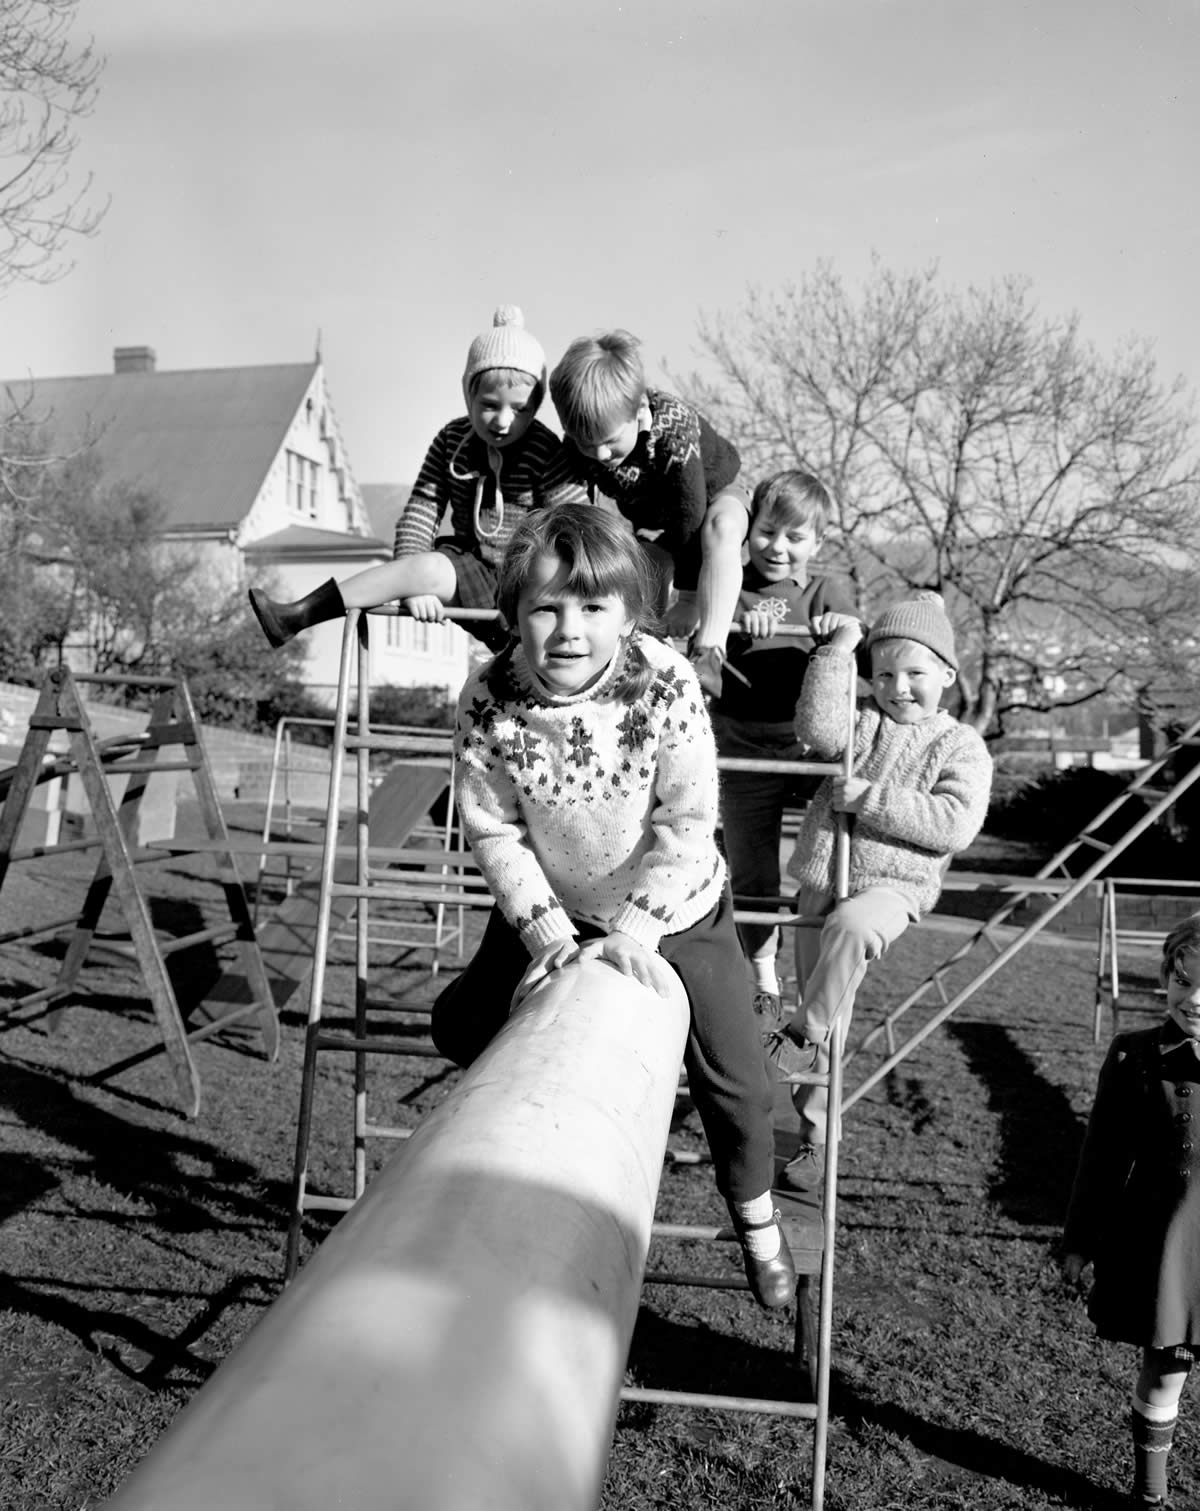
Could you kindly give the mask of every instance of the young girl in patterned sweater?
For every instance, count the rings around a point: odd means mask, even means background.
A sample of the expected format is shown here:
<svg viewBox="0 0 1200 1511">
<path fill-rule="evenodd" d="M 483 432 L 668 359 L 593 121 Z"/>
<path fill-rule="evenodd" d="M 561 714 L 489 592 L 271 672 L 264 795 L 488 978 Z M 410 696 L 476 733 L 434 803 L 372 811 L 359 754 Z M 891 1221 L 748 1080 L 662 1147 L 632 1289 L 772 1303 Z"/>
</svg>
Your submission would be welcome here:
<svg viewBox="0 0 1200 1511">
<path fill-rule="evenodd" d="M 734 924 L 731 895 L 715 837 L 718 769 L 711 727 L 694 673 L 682 656 L 650 634 L 654 576 L 633 536 L 615 515 L 590 505 L 567 505 L 525 519 L 515 532 L 499 572 L 498 606 L 521 639 L 470 678 L 459 698 L 456 740 L 458 803 L 465 836 L 496 901 L 476 956 L 434 1004 L 432 1030 L 436 1047 L 459 1064 L 468 1065 L 505 1024 L 512 1004 L 545 974 L 581 957 L 606 960 L 617 970 L 665 994 L 674 969 L 686 989 L 691 1017 L 685 1056 L 689 1087 L 712 1151 L 718 1187 L 728 1202 L 751 1289 L 762 1306 L 783 1306 L 792 1296 L 796 1275 L 769 1191 L 773 1169 L 772 1095 Z"/>
</svg>

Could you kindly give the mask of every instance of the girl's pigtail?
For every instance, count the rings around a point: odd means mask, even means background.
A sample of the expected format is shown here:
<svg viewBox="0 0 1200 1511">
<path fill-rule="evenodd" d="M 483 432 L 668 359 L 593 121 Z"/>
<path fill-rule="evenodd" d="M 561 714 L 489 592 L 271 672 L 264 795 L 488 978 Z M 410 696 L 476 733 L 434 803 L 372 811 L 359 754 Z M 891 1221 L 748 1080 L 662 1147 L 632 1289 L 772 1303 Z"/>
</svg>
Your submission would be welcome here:
<svg viewBox="0 0 1200 1511">
<path fill-rule="evenodd" d="M 613 696 L 630 705 L 639 701 L 646 693 L 655 675 L 654 669 L 645 654 L 642 644 L 642 632 L 636 628 L 626 643 L 622 669 L 612 685 Z"/>
</svg>

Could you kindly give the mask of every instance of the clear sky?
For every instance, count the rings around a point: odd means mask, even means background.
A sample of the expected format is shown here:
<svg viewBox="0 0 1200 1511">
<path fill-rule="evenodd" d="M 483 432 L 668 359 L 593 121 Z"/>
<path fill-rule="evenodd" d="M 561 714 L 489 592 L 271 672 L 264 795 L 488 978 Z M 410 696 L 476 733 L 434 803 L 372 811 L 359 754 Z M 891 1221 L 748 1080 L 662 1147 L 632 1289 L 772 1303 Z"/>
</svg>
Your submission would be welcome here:
<svg viewBox="0 0 1200 1511">
<path fill-rule="evenodd" d="M 192 0 L 83 0 L 79 21 L 108 59 L 96 113 L 84 123 L 78 161 L 112 202 L 97 238 L 79 246 L 74 271 L 54 286 L 19 288 L 0 302 L 0 374 L 49 376 L 110 371 L 114 345 L 153 345 L 161 369 L 303 361 L 321 332 L 331 393 L 359 482 L 410 482 L 434 430 L 461 410 L 460 376 L 467 346 L 500 302 L 519 303 L 552 363 L 572 336 L 619 324 L 642 336 L 651 377 L 695 365 L 698 313 L 736 312 L 749 286 L 780 288 L 823 257 L 856 281 L 874 253 L 898 269 L 937 261 L 949 284 L 1027 273 L 1046 313 L 1079 312 L 1085 334 L 1105 351 L 1135 332 L 1153 340 L 1162 373 L 1200 388 L 1200 224 L 1195 186 L 1200 136 L 1200 0 L 623 0 Z"/>
</svg>

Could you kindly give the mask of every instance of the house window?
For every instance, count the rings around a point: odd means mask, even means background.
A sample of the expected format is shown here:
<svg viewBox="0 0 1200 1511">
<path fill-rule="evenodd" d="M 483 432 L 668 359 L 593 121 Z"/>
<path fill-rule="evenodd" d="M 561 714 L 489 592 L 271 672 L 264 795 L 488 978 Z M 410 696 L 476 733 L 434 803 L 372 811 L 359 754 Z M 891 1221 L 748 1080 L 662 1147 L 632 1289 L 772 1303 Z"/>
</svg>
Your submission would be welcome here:
<svg viewBox="0 0 1200 1511">
<path fill-rule="evenodd" d="M 287 462 L 287 496 L 288 508 L 292 513 L 311 519 L 317 518 L 317 463 L 289 450 L 286 454 Z"/>
</svg>

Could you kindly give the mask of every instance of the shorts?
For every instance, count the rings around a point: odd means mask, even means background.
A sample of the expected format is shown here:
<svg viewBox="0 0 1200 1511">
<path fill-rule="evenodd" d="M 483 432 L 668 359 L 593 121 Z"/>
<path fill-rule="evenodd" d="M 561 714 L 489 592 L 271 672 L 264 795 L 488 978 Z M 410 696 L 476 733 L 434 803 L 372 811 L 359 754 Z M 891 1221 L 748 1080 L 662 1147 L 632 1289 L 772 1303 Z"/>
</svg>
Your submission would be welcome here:
<svg viewBox="0 0 1200 1511">
<path fill-rule="evenodd" d="M 750 489 L 740 481 L 740 475 L 726 484 L 709 490 L 707 497 L 707 507 L 711 508 L 718 498 L 724 495 L 736 495 L 746 510 L 748 517 L 752 512 L 752 495 Z"/>
<path fill-rule="evenodd" d="M 498 574 L 496 568 L 482 558 L 475 543 L 463 537 L 449 536 L 437 539 L 434 546 L 435 553 L 445 556 L 455 570 L 457 606 L 474 609 L 495 609 L 497 602 Z M 495 653 L 501 650 L 509 643 L 511 637 L 508 628 L 498 619 L 494 621 L 468 621 L 461 626 Z"/>
<path fill-rule="evenodd" d="M 1163 1347 L 1155 1347 L 1151 1350 L 1160 1360 L 1189 1365 L 1193 1364 L 1200 1353 L 1200 1344 L 1192 1344 L 1182 1343 Z"/>
</svg>

